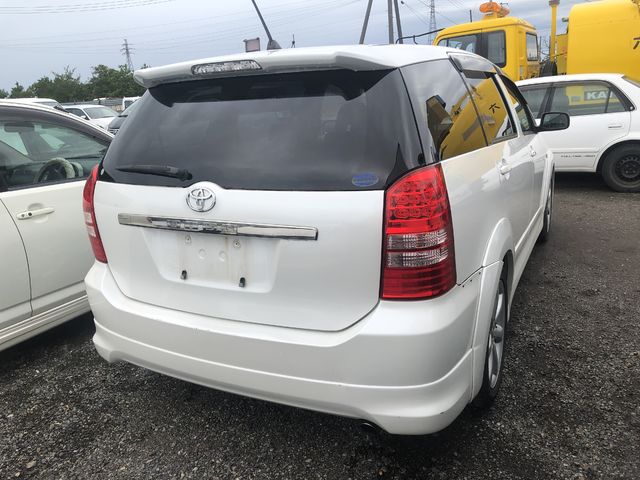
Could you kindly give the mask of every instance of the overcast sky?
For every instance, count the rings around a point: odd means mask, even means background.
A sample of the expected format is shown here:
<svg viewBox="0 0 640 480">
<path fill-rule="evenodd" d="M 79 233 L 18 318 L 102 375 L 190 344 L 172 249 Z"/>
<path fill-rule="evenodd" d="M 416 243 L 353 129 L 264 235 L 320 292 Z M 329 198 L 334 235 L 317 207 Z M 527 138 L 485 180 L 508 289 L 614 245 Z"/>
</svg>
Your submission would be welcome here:
<svg viewBox="0 0 640 480">
<path fill-rule="evenodd" d="M 26 87 L 39 78 L 70 66 L 85 80 L 90 77 L 92 65 L 104 64 L 115 67 L 126 62 L 120 50 L 125 37 L 133 49 L 133 63 L 136 68 L 145 63 L 154 66 L 185 60 L 244 51 L 243 39 L 259 36 L 265 48 L 266 38 L 250 0 L 1 0 L 0 12 L 0 88 L 9 91 L 16 81 Z M 257 0 L 273 36 L 285 48 L 290 46 L 294 34 L 297 47 L 336 44 L 350 44 L 358 42 L 367 0 Z M 436 0 L 436 18 L 438 28 L 468 21 L 470 8 L 475 19 L 481 18 L 478 10 L 479 0 Z M 550 27 L 550 11 L 547 0 L 513 0 L 507 4 L 514 15 L 526 19 L 537 27 L 541 36 L 548 36 Z M 428 31 L 428 0 L 403 0 L 400 9 L 404 36 Z M 386 23 L 386 0 L 375 0 L 366 39 L 366 43 L 385 43 L 388 38 Z M 561 0 L 558 18 L 558 31 L 564 31 L 564 26 L 560 21 L 579 0 Z"/>
</svg>

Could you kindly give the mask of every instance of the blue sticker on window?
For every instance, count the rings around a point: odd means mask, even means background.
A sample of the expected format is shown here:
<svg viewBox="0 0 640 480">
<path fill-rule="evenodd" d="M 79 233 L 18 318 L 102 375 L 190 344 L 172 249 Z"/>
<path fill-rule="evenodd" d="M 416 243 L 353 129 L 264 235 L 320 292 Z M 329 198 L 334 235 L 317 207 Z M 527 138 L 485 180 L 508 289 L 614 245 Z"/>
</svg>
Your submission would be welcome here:
<svg viewBox="0 0 640 480">
<path fill-rule="evenodd" d="M 379 180 L 378 176 L 372 173 L 367 172 L 365 173 L 357 174 L 352 177 L 352 185 L 359 187 L 368 187 L 377 184 Z"/>
</svg>

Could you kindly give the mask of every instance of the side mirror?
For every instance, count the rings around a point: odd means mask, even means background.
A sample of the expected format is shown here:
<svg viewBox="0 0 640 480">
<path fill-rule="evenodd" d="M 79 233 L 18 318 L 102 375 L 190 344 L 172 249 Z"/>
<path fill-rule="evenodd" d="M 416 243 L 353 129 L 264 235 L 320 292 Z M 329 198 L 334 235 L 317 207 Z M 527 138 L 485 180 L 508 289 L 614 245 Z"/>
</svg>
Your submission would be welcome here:
<svg viewBox="0 0 640 480">
<path fill-rule="evenodd" d="M 85 120 L 89 120 L 89 117 L 87 115 L 83 115 L 82 118 Z"/>
<path fill-rule="evenodd" d="M 539 131 L 543 132 L 546 131 L 556 131 L 563 130 L 567 129 L 570 125 L 570 118 L 568 114 L 560 112 L 546 112 L 541 118 L 539 127 Z"/>
</svg>

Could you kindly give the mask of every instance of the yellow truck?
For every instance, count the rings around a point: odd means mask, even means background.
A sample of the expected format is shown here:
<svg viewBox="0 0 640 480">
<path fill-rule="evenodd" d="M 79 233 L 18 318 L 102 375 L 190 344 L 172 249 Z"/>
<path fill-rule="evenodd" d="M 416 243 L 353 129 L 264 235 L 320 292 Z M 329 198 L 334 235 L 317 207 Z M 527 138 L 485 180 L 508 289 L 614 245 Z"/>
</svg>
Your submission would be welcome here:
<svg viewBox="0 0 640 480">
<path fill-rule="evenodd" d="M 555 58 L 558 74 L 597 73 L 621 73 L 640 81 L 640 0 L 604 0 L 574 5 L 570 11 L 568 19 L 567 32 L 557 37 L 556 44 L 557 53 Z"/>
<path fill-rule="evenodd" d="M 502 68 L 505 74 L 515 81 L 543 75 L 585 73 L 621 73 L 640 81 L 640 0 L 604 0 L 574 5 L 570 11 L 566 33 L 556 36 L 555 31 L 557 6 L 560 0 L 548 0 L 552 10 L 552 26 L 549 61 L 545 68 L 541 69 L 536 29 L 523 19 L 508 16 L 509 10 L 493 1 L 481 5 L 480 10 L 485 15 L 481 20 L 448 27 L 440 31 L 434 42 L 437 45 L 454 47 L 480 54 Z"/>
<path fill-rule="evenodd" d="M 534 26 L 520 18 L 508 16 L 509 11 L 506 7 L 494 2 L 489 2 L 481 5 L 480 10 L 484 15 L 481 20 L 457 25 L 443 29 L 436 37 L 434 44 L 456 48 L 476 53 L 488 59 L 501 68 L 505 74 L 515 81 L 539 76 L 540 68 L 540 59 L 537 34 Z"/>
</svg>

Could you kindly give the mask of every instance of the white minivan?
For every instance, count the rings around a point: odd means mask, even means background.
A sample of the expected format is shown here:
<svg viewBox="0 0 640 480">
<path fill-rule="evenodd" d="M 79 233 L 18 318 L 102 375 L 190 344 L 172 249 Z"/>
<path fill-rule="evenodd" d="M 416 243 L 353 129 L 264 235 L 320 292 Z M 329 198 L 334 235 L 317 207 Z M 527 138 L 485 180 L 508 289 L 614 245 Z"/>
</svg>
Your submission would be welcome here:
<svg viewBox="0 0 640 480">
<path fill-rule="evenodd" d="M 452 422 L 467 404 L 489 405 L 501 385 L 505 330 L 511 299 L 536 240 L 549 232 L 553 192 L 553 161 L 537 131 L 567 128 L 568 115 L 548 113 L 537 128 L 518 89 L 484 58 L 441 47 L 400 45 L 331 47 L 255 52 L 140 70 L 134 76 L 148 90 L 84 188 L 85 219 L 97 260 L 85 280 L 96 326 L 94 345 L 107 361 L 126 361 L 191 382 L 254 397 L 365 420 L 393 433 L 420 434 L 440 430 Z"/>
</svg>

